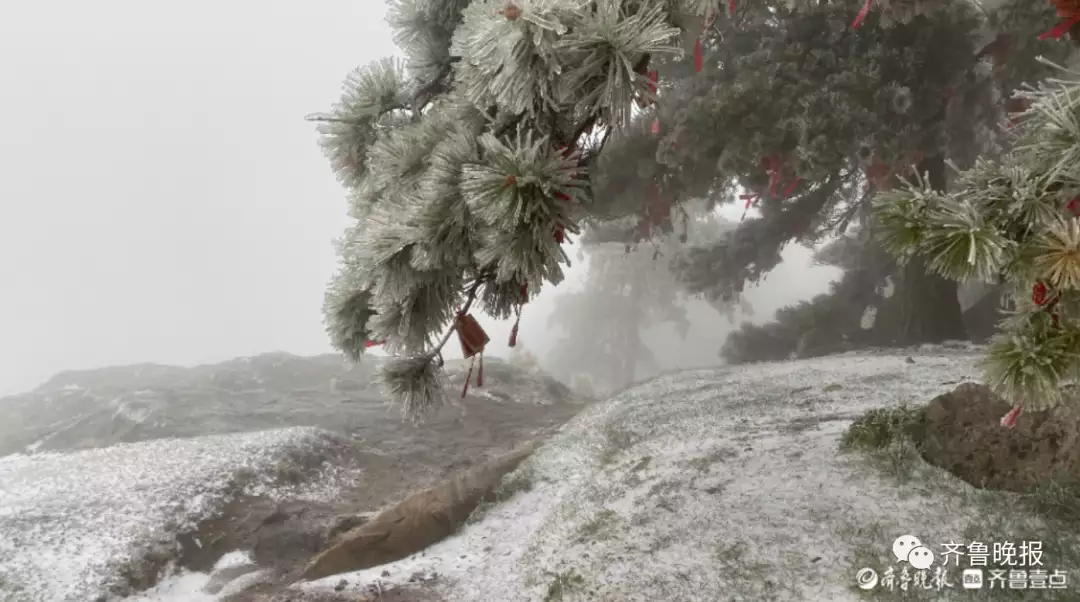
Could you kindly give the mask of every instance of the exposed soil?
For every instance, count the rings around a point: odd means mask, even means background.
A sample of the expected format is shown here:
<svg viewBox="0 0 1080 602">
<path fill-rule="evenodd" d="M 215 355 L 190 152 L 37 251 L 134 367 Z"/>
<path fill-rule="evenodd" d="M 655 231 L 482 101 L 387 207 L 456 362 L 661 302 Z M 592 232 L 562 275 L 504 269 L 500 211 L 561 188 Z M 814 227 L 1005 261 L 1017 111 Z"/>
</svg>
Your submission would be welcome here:
<svg viewBox="0 0 1080 602">
<path fill-rule="evenodd" d="M 1051 484 L 1074 484 L 1080 482 L 1080 418 L 1064 404 L 1062 409 L 1036 413 L 1022 412 L 1014 428 L 1005 428 L 1000 423 L 1001 418 L 1011 409 L 1010 405 L 981 384 L 963 383 L 953 391 L 934 398 L 924 410 L 924 422 L 917 431 L 917 443 L 925 460 L 952 473 L 976 487 L 1019 492 L 1029 492 L 1039 487 Z"/>
</svg>

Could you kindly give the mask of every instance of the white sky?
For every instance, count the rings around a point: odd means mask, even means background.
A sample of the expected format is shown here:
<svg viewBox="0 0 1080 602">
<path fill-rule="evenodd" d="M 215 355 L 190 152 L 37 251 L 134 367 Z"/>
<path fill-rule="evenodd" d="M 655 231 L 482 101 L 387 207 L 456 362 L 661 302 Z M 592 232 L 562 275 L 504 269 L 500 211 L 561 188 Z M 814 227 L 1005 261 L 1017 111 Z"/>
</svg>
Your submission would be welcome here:
<svg viewBox="0 0 1080 602">
<path fill-rule="evenodd" d="M 337 99 L 342 79 L 354 66 L 396 52 L 378 0 L 323 0 L 313 3 L 279 0 L 193 0 L 171 4 L 141 0 L 45 0 L 34 2 L 4 2 L 0 10 L 0 341 L 0 395 L 28 389 L 61 370 L 143 362 L 194 364 L 277 350 L 306 355 L 330 351 L 322 325 L 322 296 L 336 262 L 331 242 L 347 225 L 344 195 L 317 146 L 314 128 L 303 116 L 327 109 Z M 761 291 L 769 306 L 821 291 L 825 277 L 794 265 L 772 278 L 774 295 Z M 543 347 L 548 300 L 526 312 L 522 338 Z M 493 340 L 504 342 L 508 325 L 490 328 Z"/>
</svg>

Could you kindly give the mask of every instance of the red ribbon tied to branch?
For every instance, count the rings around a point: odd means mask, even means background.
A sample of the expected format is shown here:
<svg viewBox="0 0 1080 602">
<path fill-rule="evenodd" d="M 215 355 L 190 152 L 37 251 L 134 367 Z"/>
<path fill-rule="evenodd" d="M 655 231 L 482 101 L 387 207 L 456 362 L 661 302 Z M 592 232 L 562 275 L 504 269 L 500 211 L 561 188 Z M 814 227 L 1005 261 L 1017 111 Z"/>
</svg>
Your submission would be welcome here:
<svg viewBox="0 0 1080 602">
<path fill-rule="evenodd" d="M 1038 37 L 1039 40 L 1054 39 L 1059 39 L 1067 33 L 1080 22 L 1080 1 L 1076 0 L 1050 0 L 1055 6 L 1058 17 L 1061 19 L 1058 25 Z"/>
</svg>

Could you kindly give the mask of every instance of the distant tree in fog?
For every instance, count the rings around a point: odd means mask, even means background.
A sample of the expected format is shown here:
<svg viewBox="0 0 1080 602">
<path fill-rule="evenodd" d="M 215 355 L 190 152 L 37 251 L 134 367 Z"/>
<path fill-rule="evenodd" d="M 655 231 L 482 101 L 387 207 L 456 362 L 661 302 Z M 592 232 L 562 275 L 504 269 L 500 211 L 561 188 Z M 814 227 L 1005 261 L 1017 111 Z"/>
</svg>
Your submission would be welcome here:
<svg viewBox="0 0 1080 602">
<path fill-rule="evenodd" d="M 612 241 L 627 239 L 614 233 L 632 230 L 636 220 L 618 220 L 606 223 L 594 222 L 581 238 L 582 253 L 587 259 L 587 270 L 582 289 L 556 296 L 553 312 L 549 319 L 551 328 L 562 335 L 544 363 L 554 374 L 571 383 L 575 377 L 585 376 L 595 392 L 602 393 L 620 389 L 659 371 L 659 362 L 642 338 L 643 331 L 653 325 L 665 323 L 673 325 L 680 336 L 685 337 L 690 326 L 685 303 L 702 295 L 687 292 L 671 272 L 671 260 L 683 245 L 711 244 L 733 226 L 714 215 L 688 206 L 673 219 L 674 229 L 665 236 L 656 235 L 647 242 L 631 244 Z M 732 320 L 740 308 L 738 300 L 713 305 Z"/>
<path fill-rule="evenodd" d="M 728 363 L 772 361 L 819 356 L 864 347 L 893 345 L 896 341 L 902 325 L 897 321 L 895 286 L 891 278 L 882 279 L 882 264 L 891 260 L 884 251 L 863 241 L 868 234 L 864 229 L 861 234 L 845 235 L 830 242 L 815 254 L 814 263 L 843 269 L 842 277 L 830 284 L 828 292 L 778 310 L 773 320 L 764 324 L 745 323 L 729 335 L 721 350 L 721 357 Z"/>
</svg>

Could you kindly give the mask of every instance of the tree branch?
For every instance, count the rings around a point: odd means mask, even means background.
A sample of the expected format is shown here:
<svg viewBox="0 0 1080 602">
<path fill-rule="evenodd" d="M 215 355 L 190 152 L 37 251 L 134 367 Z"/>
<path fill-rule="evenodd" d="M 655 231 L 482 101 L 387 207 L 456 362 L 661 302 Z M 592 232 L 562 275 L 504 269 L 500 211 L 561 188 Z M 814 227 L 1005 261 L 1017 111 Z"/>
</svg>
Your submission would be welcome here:
<svg viewBox="0 0 1080 602">
<path fill-rule="evenodd" d="M 498 128 L 494 133 L 495 138 L 500 138 L 508 133 L 519 124 L 526 114 L 522 111 Z"/>
<path fill-rule="evenodd" d="M 452 72 L 453 65 L 461 60 L 461 57 L 451 57 L 441 68 L 439 72 L 433 80 L 421 86 L 413 95 L 411 106 L 414 118 L 419 118 L 422 111 L 430 102 L 434 97 L 441 93 L 448 91 L 450 83 L 449 79 Z"/>
<path fill-rule="evenodd" d="M 871 186 L 864 191 L 859 200 L 852 204 L 839 219 L 827 226 L 827 230 L 846 230 L 847 226 L 861 207 L 862 207 L 871 199 L 874 188 Z"/>
<path fill-rule="evenodd" d="M 481 286 L 486 282 L 486 278 L 482 275 L 477 277 L 468 290 L 466 302 L 457 313 L 463 315 L 467 314 L 477 295 Z M 433 360 L 440 354 L 442 349 L 449 340 L 451 336 L 457 329 L 458 325 L 458 321 L 455 317 L 450 327 L 444 334 L 436 346 L 428 354 Z"/>
<path fill-rule="evenodd" d="M 578 147 L 581 136 L 594 127 L 598 119 L 598 114 L 592 114 L 581 123 L 575 130 L 570 140 L 570 146 Z M 651 59 L 651 53 L 645 53 L 635 64 L 633 68 L 634 72 L 640 74 L 644 74 L 647 69 Z"/>
<path fill-rule="evenodd" d="M 326 114 L 313 114 L 305 117 L 305 120 L 310 122 L 331 123 L 339 123 L 351 125 L 362 125 L 366 123 L 369 117 L 337 117 Z M 396 110 L 407 110 L 410 108 L 405 105 L 395 105 L 388 108 L 384 113 Z"/>
</svg>

